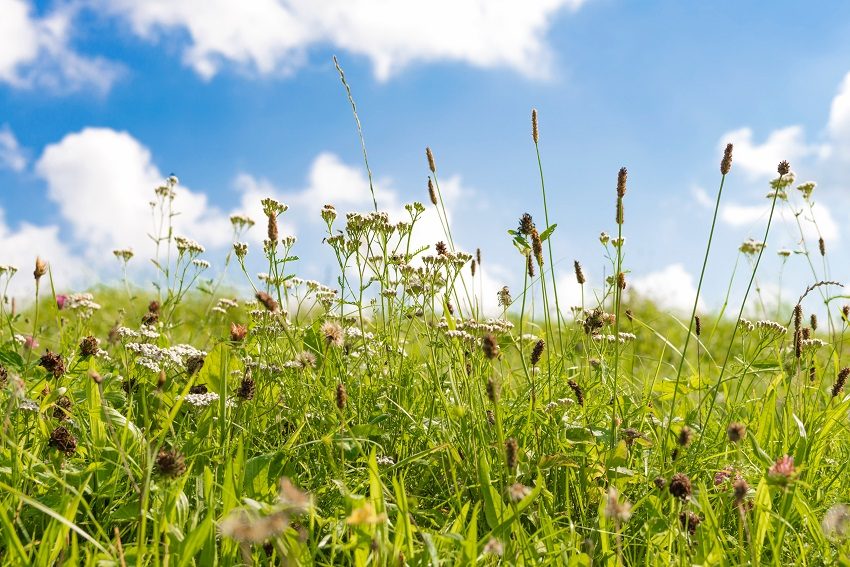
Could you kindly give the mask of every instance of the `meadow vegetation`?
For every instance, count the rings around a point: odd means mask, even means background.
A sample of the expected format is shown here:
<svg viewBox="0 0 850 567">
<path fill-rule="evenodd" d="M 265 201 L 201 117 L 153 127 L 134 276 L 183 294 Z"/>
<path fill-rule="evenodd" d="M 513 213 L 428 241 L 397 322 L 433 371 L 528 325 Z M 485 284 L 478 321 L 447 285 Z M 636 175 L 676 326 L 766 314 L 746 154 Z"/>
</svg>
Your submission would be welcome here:
<svg viewBox="0 0 850 567">
<path fill-rule="evenodd" d="M 58 293 L 47 259 L 34 259 L 34 269 L 0 266 L 0 290 L 13 278 L 32 279 L 33 296 L 23 308 L 5 299 L 0 305 L 0 408 L 0 563 L 7 565 L 424 565 L 474 564 L 631 565 L 849 565 L 850 491 L 846 337 L 850 311 L 840 283 L 831 281 L 825 242 L 807 242 L 804 224 L 813 222 L 814 183 L 799 184 L 785 161 L 767 191 L 771 209 L 761 239 L 742 243 L 736 280 L 747 288 L 743 302 L 709 313 L 674 314 L 627 295 L 627 170 L 611 175 L 611 235 L 601 234 L 599 251 L 611 268 L 603 286 L 592 290 L 578 261 L 572 266 L 583 291 L 582 305 L 568 305 L 559 296 L 553 268 L 560 242 L 546 202 L 543 150 L 535 111 L 530 135 L 540 168 L 542 219 L 521 212 L 501 244 L 517 248 L 516 269 L 525 274 L 523 286 L 499 291 L 500 313 L 488 317 L 481 308 L 481 251 L 457 249 L 440 190 L 437 161 L 429 148 L 423 161 L 423 202 L 406 205 L 407 218 L 392 219 L 381 211 L 342 212 L 329 203 L 320 211 L 327 233 L 304 237 L 322 239 L 338 262 L 337 280 L 321 283 L 299 278 L 296 239 L 277 230 L 287 205 L 266 198 L 263 219 L 233 216 L 234 243 L 219 273 L 242 274 L 252 296 L 234 297 L 206 261 L 203 245 L 173 233 L 175 176 L 153 191 L 155 285 L 94 288 L 86 293 Z M 800 299 L 779 308 L 760 308 L 756 279 L 764 253 L 803 256 L 812 273 L 798 285 Z M 800 225 L 799 248 L 776 251 L 769 248 L 772 219 L 780 206 L 793 210 Z M 422 248 L 412 238 L 426 207 L 433 207 L 443 223 L 444 239 Z M 262 250 L 249 250 L 242 236 L 256 220 L 267 236 Z M 725 184 L 734 177 L 731 144 L 720 161 L 719 209 Z M 709 262 L 715 224 L 707 227 L 700 287 Z M 266 273 L 253 275 L 245 264 L 253 254 L 264 258 Z M 115 250 L 121 265 L 139 261 L 130 250 Z"/>
</svg>

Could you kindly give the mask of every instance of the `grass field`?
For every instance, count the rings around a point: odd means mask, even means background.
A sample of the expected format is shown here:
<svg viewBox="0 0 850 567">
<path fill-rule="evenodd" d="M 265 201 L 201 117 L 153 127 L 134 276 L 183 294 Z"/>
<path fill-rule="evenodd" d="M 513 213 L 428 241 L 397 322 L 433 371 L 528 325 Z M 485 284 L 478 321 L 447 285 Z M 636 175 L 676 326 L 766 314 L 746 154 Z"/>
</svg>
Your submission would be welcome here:
<svg viewBox="0 0 850 567">
<path fill-rule="evenodd" d="M 58 294 L 47 262 L 38 259 L 32 268 L 0 267 L 0 287 L 13 278 L 32 278 L 34 293 L 24 310 L 3 302 L 0 335 L 2 436 L 0 446 L 0 563 L 6 565 L 128 565 L 345 564 L 358 565 L 541 564 L 564 565 L 849 565 L 850 491 L 846 339 L 849 318 L 839 283 L 831 282 L 823 243 L 800 241 L 812 278 L 797 283 L 801 299 L 747 321 L 743 306 L 758 305 L 754 281 L 771 232 L 768 219 L 762 240 L 743 243 L 737 281 L 749 284 L 743 304 L 727 304 L 719 313 L 681 313 L 666 313 L 626 295 L 627 171 L 622 169 L 610 189 L 615 235 L 600 237 L 600 250 L 613 275 L 602 289 L 590 289 L 577 262 L 575 276 L 584 289 L 583 306 L 564 305 L 550 267 L 559 243 L 541 191 L 544 219 L 523 215 L 505 242 L 518 248 L 517 269 L 526 272 L 524 287 L 500 291 L 501 314 L 483 315 L 476 268 L 488 259 L 455 248 L 441 196 L 436 161 L 428 149 L 429 191 L 422 196 L 444 221 L 445 239 L 422 250 L 410 238 L 426 205 L 410 204 L 407 219 L 391 219 L 376 210 L 360 214 L 324 207 L 325 240 L 339 262 L 337 281 L 320 283 L 298 279 L 295 241 L 277 230 L 286 206 L 265 200 L 266 247 L 249 251 L 239 237 L 254 220 L 234 216 L 234 247 L 223 264 L 255 289 L 252 297 L 232 299 L 217 277 L 208 280 L 203 245 L 172 234 L 174 178 L 155 190 L 156 287 L 96 288 L 89 294 Z M 812 186 L 798 186 L 784 161 L 767 195 L 773 207 L 811 212 Z M 250 254 L 265 257 L 268 272 L 257 278 L 245 268 Z M 733 174 L 731 145 L 722 160 L 720 180 Z M 714 227 L 706 226 L 707 248 L 692 252 L 707 259 Z M 131 262 L 131 251 L 118 251 L 118 262 Z M 531 141 L 539 144 L 535 113 Z"/>
</svg>

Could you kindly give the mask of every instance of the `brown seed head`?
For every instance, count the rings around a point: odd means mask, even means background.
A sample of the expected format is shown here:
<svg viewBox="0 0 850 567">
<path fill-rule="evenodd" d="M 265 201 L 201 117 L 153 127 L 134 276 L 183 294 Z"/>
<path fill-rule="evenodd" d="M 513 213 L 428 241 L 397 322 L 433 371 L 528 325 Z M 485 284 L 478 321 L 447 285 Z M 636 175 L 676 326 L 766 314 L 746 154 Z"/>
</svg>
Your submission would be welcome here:
<svg viewBox="0 0 850 567">
<path fill-rule="evenodd" d="M 73 404 L 69 396 L 60 396 L 55 403 L 53 410 L 53 417 L 61 421 L 70 417 L 70 412 Z"/>
<path fill-rule="evenodd" d="M 486 386 L 486 390 L 487 396 L 491 403 L 497 404 L 500 398 L 500 385 L 492 378 L 493 377 L 489 378 Z"/>
<path fill-rule="evenodd" d="M 844 305 L 841 310 L 842 315 L 845 320 L 849 322 L 850 322 L 850 305 Z"/>
<path fill-rule="evenodd" d="M 526 212 L 522 216 L 520 219 L 517 231 L 521 234 L 526 235 L 526 236 L 530 235 L 535 228 L 532 215 Z"/>
<path fill-rule="evenodd" d="M 746 436 L 747 430 L 745 425 L 738 422 L 734 422 L 729 424 L 727 428 L 727 437 L 730 442 L 734 443 L 738 443 L 743 440 Z"/>
<path fill-rule="evenodd" d="M 432 150 L 428 147 L 426 147 L 426 155 L 428 163 L 428 166 L 431 172 L 434 173 L 436 172 L 436 168 L 435 161 Z"/>
<path fill-rule="evenodd" d="M 532 116 L 531 114 L 532 122 L 532 137 L 535 144 L 539 144 L 539 135 L 538 118 L 538 114 L 536 109 L 532 109 Z"/>
<path fill-rule="evenodd" d="M 850 368 L 845 367 L 839 372 L 835 383 L 832 390 L 832 397 L 836 397 L 841 393 L 850 374 Z"/>
<path fill-rule="evenodd" d="M 273 213 L 268 215 L 267 232 L 267 237 L 269 241 L 273 243 L 277 243 L 279 236 L 278 226 L 277 219 L 277 215 Z"/>
<path fill-rule="evenodd" d="M 159 313 L 160 309 L 160 304 L 158 301 L 154 300 L 149 303 L 148 307 L 148 311 L 151 313 Z"/>
<path fill-rule="evenodd" d="M 476 261 L 479 266 L 481 265 L 481 250 L 482 249 L 478 248 L 476 250 Z"/>
<path fill-rule="evenodd" d="M 697 529 L 701 522 L 701 518 L 696 513 L 689 511 L 682 511 L 679 515 L 680 523 L 683 529 L 686 529 L 691 536 L 695 535 Z"/>
<path fill-rule="evenodd" d="M 347 404 L 348 398 L 347 391 L 344 384 L 340 382 L 336 388 L 336 402 L 337 406 L 340 411 L 344 410 Z"/>
<path fill-rule="evenodd" d="M 802 319 L 803 313 L 801 305 L 799 303 L 795 305 L 793 312 L 793 322 L 795 331 L 799 331 L 802 325 Z"/>
<path fill-rule="evenodd" d="M 617 188 L 617 195 L 619 199 L 623 198 L 626 192 L 627 172 L 627 168 L 623 167 L 618 171 Z"/>
<path fill-rule="evenodd" d="M 816 314 L 812 313 L 810 317 L 810 326 L 813 332 L 817 330 L 818 322 Z"/>
<path fill-rule="evenodd" d="M 735 500 L 736 505 L 740 506 L 744 501 L 746 497 L 749 490 L 749 486 L 745 479 L 738 477 L 733 483 L 733 492 Z"/>
<path fill-rule="evenodd" d="M 625 273 L 623 272 L 619 272 L 617 278 L 617 283 L 618 287 L 622 290 L 626 290 L 626 280 Z"/>
<path fill-rule="evenodd" d="M 255 392 L 255 381 L 251 376 L 250 372 L 247 372 L 243 377 L 237 390 L 237 396 L 243 400 L 247 401 L 253 399 Z"/>
<path fill-rule="evenodd" d="M 518 453 L 518 445 L 516 439 L 510 437 L 505 443 L 505 448 L 506 464 L 509 471 L 513 471 L 517 467 Z"/>
<path fill-rule="evenodd" d="M 727 175 L 731 169 L 732 163 L 732 158 L 733 144 L 729 142 L 726 146 L 723 157 L 721 162 L 720 169 L 722 175 Z"/>
<path fill-rule="evenodd" d="M 79 347 L 80 355 L 85 358 L 97 355 L 99 351 L 99 343 L 98 339 L 93 336 L 87 336 L 81 340 Z"/>
<path fill-rule="evenodd" d="M 185 459 L 184 455 L 175 449 L 161 449 L 158 453 L 154 465 L 154 470 L 158 476 L 174 479 L 184 474 L 186 470 Z"/>
<path fill-rule="evenodd" d="M 680 431 L 678 437 L 678 441 L 679 445 L 684 447 L 689 445 L 692 439 L 692 431 L 688 426 L 683 426 Z"/>
<path fill-rule="evenodd" d="M 190 394 L 204 394 L 208 393 L 208 387 L 204 384 L 198 384 L 193 386 L 189 389 Z"/>
<path fill-rule="evenodd" d="M 437 255 L 443 256 L 447 254 L 448 250 L 446 245 L 444 241 L 440 241 L 438 242 L 437 242 L 435 247 Z"/>
<path fill-rule="evenodd" d="M 576 280 L 579 285 L 583 285 L 586 283 L 586 279 L 582 269 L 582 267 L 579 261 L 575 259 L 574 264 L 574 268 Z"/>
<path fill-rule="evenodd" d="M 664 490 L 666 486 L 666 479 L 663 477 L 659 476 L 654 479 L 653 483 L 658 490 Z"/>
<path fill-rule="evenodd" d="M 63 426 L 59 426 L 53 430 L 48 441 L 48 445 L 67 456 L 71 456 L 75 453 L 77 446 L 77 441 L 74 435 Z"/>
<path fill-rule="evenodd" d="M 692 486 L 689 477 L 683 473 L 675 473 L 671 479 L 669 485 L 669 490 L 672 495 L 683 500 L 687 500 L 692 494 Z"/>
<path fill-rule="evenodd" d="M 102 376 L 95 370 L 89 370 L 89 375 L 93 381 L 97 384 L 102 384 L 103 380 Z"/>
<path fill-rule="evenodd" d="M 230 337 L 231 341 L 236 342 L 240 342 L 244 340 L 247 335 L 248 330 L 247 326 L 233 322 L 231 322 L 230 331 Z"/>
<path fill-rule="evenodd" d="M 205 359 L 205 355 L 194 355 L 189 357 L 186 361 L 186 368 L 188 376 L 192 376 L 199 372 L 204 365 Z"/>
<path fill-rule="evenodd" d="M 577 403 L 581 406 L 585 405 L 584 404 L 584 396 L 583 391 L 579 384 L 574 380 L 570 379 L 567 384 L 572 390 L 576 398 Z"/>
<path fill-rule="evenodd" d="M 497 341 L 494 335 L 489 333 L 483 337 L 481 345 L 482 346 L 482 350 L 487 358 L 491 360 L 497 358 L 500 354 L 500 349 Z"/>
<path fill-rule="evenodd" d="M 35 268 L 33 274 L 37 283 L 41 277 L 45 275 L 47 271 L 47 266 L 46 262 L 39 257 L 37 257 L 35 263 Z"/>
<path fill-rule="evenodd" d="M 61 355 L 48 350 L 45 354 L 40 357 L 39 364 L 41 366 L 50 374 L 55 378 L 61 377 L 65 372 L 65 366 Z"/>
<path fill-rule="evenodd" d="M 529 278 L 534 278 L 535 274 L 534 261 L 532 256 L 529 252 L 526 255 L 526 268 L 527 274 Z"/>
<path fill-rule="evenodd" d="M 824 239 L 821 237 L 818 242 L 818 246 L 820 254 L 822 257 L 826 255 L 825 243 Z"/>
<path fill-rule="evenodd" d="M 799 359 L 802 355 L 803 330 L 795 331 L 794 338 L 795 358 Z"/>
<path fill-rule="evenodd" d="M 701 334 L 701 320 L 700 316 L 695 316 L 694 320 L 695 326 L 695 333 L 698 338 Z"/>
<path fill-rule="evenodd" d="M 618 197 L 616 204 L 616 209 L 615 222 L 619 225 L 624 224 L 624 213 L 623 198 Z"/>
<path fill-rule="evenodd" d="M 788 161 L 784 160 L 779 163 L 777 170 L 780 175 L 780 176 L 788 174 L 790 171 L 790 165 Z"/>
<path fill-rule="evenodd" d="M 476 273 L 476 268 L 477 264 L 476 260 L 473 259 L 470 263 L 470 269 L 472 278 L 473 277 L 475 277 Z"/>
<path fill-rule="evenodd" d="M 536 228 L 531 231 L 532 249 L 535 257 L 539 265 L 542 267 L 544 262 L 543 256 L 543 252 L 542 241 L 538 232 Z"/>
<path fill-rule="evenodd" d="M 541 358 L 545 348 L 545 342 L 543 339 L 539 339 L 535 345 L 532 351 L 531 357 L 530 359 L 532 367 L 536 366 L 539 362 Z"/>
<path fill-rule="evenodd" d="M 438 203 L 436 191 L 431 177 L 429 175 L 427 184 L 430 200 L 435 207 Z"/>
<path fill-rule="evenodd" d="M 256 298 L 267 310 L 271 312 L 275 312 L 278 310 L 279 306 L 278 302 L 269 294 L 263 291 L 258 291 L 256 294 Z"/>
<path fill-rule="evenodd" d="M 5 387 L 8 381 L 8 372 L 6 368 L 4 366 L 0 365 L 0 388 Z"/>
</svg>

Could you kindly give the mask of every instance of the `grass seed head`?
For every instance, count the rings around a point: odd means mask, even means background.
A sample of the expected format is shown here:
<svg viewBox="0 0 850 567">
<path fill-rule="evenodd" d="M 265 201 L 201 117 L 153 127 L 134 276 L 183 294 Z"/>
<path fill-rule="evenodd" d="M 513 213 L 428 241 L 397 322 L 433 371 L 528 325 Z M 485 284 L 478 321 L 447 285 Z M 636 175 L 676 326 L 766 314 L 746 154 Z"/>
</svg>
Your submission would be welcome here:
<svg viewBox="0 0 850 567">
<path fill-rule="evenodd" d="M 499 402 L 500 396 L 500 385 L 492 377 L 489 378 L 486 386 L 486 390 L 487 396 L 491 403 L 496 404 Z"/>
<path fill-rule="evenodd" d="M 270 312 L 275 313 L 279 308 L 279 304 L 271 295 L 266 292 L 262 291 L 258 291 L 256 294 L 256 299 Z"/>
<path fill-rule="evenodd" d="M 575 259 L 574 264 L 574 268 L 576 280 L 579 285 L 583 285 L 587 282 L 581 265 L 579 261 Z"/>
<path fill-rule="evenodd" d="M 683 426 L 680 431 L 678 437 L 678 442 L 680 446 L 684 447 L 688 446 L 691 442 L 693 434 L 691 429 L 687 426 Z"/>
<path fill-rule="evenodd" d="M 479 248 L 477 248 L 475 257 L 476 261 L 479 266 L 481 265 L 481 249 Z"/>
<path fill-rule="evenodd" d="M 700 316 L 696 315 L 694 319 L 695 329 L 695 334 L 698 338 L 701 334 L 701 320 Z"/>
<path fill-rule="evenodd" d="M 618 173 L 617 186 L 617 195 L 619 199 L 623 198 L 626 192 L 627 176 L 627 167 L 621 167 Z"/>
<path fill-rule="evenodd" d="M 347 391 L 344 384 L 340 382 L 336 388 L 336 403 L 337 407 L 340 411 L 344 410 L 347 404 L 348 398 Z"/>
<path fill-rule="evenodd" d="M 430 200 L 435 207 L 438 203 L 436 191 L 431 177 L 429 175 L 427 184 L 429 195 Z"/>
<path fill-rule="evenodd" d="M 832 397 L 838 396 L 843 390 L 845 386 L 848 376 L 850 376 L 850 368 L 844 367 L 846 368 L 842 368 L 838 374 L 837 378 L 832 390 Z"/>
<path fill-rule="evenodd" d="M 515 438 L 509 438 L 505 443 L 505 449 L 506 465 L 509 471 L 514 471 L 517 465 L 518 455 L 518 444 Z"/>
<path fill-rule="evenodd" d="M 532 248 L 535 258 L 537 261 L 538 265 L 542 267 L 544 263 L 542 242 L 539 232 L 534 228 L 531 233 L 532 244 Z"/>
<path fill-rule="evenodd" d="M 474 258 L 470 263 L 470 269 L 472 278 L 473 277 L 475 277 L 476 273 L 477 262 Z"/>
<path fill-rule="evenodd" d="M 738 477 L 733 483 L 733 492 L 735 500 L 736 505 L 741 506 L 745 500 L 749 490 L 749 486 L 745 479 Z"/>
<path fill-rule="evenodd" d="M 816 314 L 812 313 L 810 317 L 810 326 L 812 330 L 812 331 L 816 331 L 818 326 L 818 322 Z"/>
<path fill-rule="evenodd" d="M 818 241 L 818 246 L 820 254 L 822 257 L 826 255 L 825 242 L 824 240 L 821 236 Z"/>
<path fill-rule="evenodd" d="M 428 147 L 426 147 L 426 156 L 428 163 L 429 168 L 432 173 L 436 173 L 436 166 L 435 161 L 432 150 Z"/>
<path fill-rule="evenodd" d="M 679 513 L 679 518 L 682 528 L 687 530 L 690 536 L 694 536 L 698 527 L 702 520 L 697 514 L 691 511 L 683 511 Z"/>
<path fill-rule="evenodd" d="M 626 282 L 625 272 L 619 272 L 617 278 L 617 284 L 618 286 L 621 290 L 625 290 L 627 285 Z"/>
<path fill-rule="evenodd" d="M 534 260 L 531 254 L 526 254 L 526 271 L 529 278 L 534 278 L 535 276 Z"/>
<path fill-rule="evenodd" d="M 521 234 L 528 236 L 530 236 L 535 227 L 532 216 L 527 212 L 522 215 L 520 219 L 517 231 Z"/>
<path fill-rule="evenodd" d="M 440 241 L 436 243 L 435 248 L 437 255 L 441 256 L 445 256 L 446 255 L 448 251 L 447 246 L 444 241 Z"/>
<path fill-rule="evenodd" d="M 175 449 L 161 449 L 158 453 L 154 463 L 154 467 L 155 471 L 159 476 L 173 479 L 181 476 L 186 472 L 185 458 L 182 453 Z"/>
<path fill-rule="evenodd" d="M 538 113 L 536 109 L 532 109 L 531 120 L 532 118 L 532 137 L 535 144 L 539 144 L 539 132 L 538 117 Z"/>
<path fill-rule="evenodd" d="M 251 372 L 246 372 L 241 381 L 236 393 L 240 399 L 248 401 L 254 399 L 255 389 L 255 382 L 250 373 Z"/>
<path fill-rule="evenodd" d="M 570 379 L 567 384 L 573 392 L 577 402 L 580 406 L 584 406 L 584 395 L 583 390 L 578 383 L 574 380 Z"/>
<path fill-rule="evenodd" d="M 722 175 L 727 175 L 731 169 L 732 163 L 733 143 L 728 143 L 725 148 L 723 157 L 721 162 L 720 169 Z"/>
<path fill-rule="evenodd" d="M 545 340 L 541 339 L 536 342 L 532 352 L 530 360 L 532 367 L 536 366 L 539 362 L 541 358 L 545 348 Z"/>
<path fill-rule="evenodd" d="M 500 349 L 496 337 L 492 333 L 488 333 L 483 338 L 481 342 L 481 348 L 486 357 L 491 360 L 497 358 L 500 354 Z"/>
</svg>

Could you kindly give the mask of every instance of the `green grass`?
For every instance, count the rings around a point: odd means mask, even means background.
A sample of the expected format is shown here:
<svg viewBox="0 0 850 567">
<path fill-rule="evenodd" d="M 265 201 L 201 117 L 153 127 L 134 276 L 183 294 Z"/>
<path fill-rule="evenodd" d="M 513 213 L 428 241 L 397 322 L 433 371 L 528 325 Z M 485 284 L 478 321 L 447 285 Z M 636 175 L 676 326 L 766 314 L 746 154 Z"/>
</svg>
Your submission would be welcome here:
<svg viewBox="0 0 850 567">
<path fill-rule="evenodd" d="M 221 278 L 206 281 L 201 248 L 172 235 L 172 180 L 156 192 L 157 280 L 153 288 L 124 287 L 91 289 L 98 307 L 58 297 L 49 271 L 39 278 L 34 305 L 19 313 L 3 305 L 0 339 L 2 434 L 0 441 L 0 563 L 11 565 L 233 565 L 242 564 L 393 565 L 502 564 L 603 565 L 848 565 L 850 513 L 837 505 L 850 498 L 848 396 L 833 389 L 846 360 L 847 315 L 841 313 L 841 287 L 828 282 L 813 287 L 801 302 L 803 309 L 825 305 L 829 316 L 811 336 L 825 344 L 807 343 L 797 357 L 791 304 L 758 316 L 775 324 L 729 318 L 741 305 L 696 318 L 668 313 L 621 291 L 616 276 L 601 289 L 586 289 L 583 310 L 560 302 L 551 268 L 558 245 L 554 224 L 513 230 L 504 243 L 518 248 L 517 267 L 528 275 L 499 320 L 482 316 L 479 276 L 471 276 L 473 256 L 455 250 L 447 223 L 445 252 L 416 248 L 411 234 L 425 207 L 412 203 L 406 225 L 396 225 L 375 211 L 340 219 L 332 208 L 324 209 L 325 239 L 340 264 L 333 288 L 295 278 L 294 242 L 276 235 L 277 216 L 288 214 L 272 200 L 264 202 L 271 240 L 262 252 L 270 275 L 255 280 L 245 268 L 246 249 L 237 245 L 223 264 L 232 272 L 240 268 L 260 300 L 222 302 Z M 787 173 L 774 182 L 775 206 L 810 210 L 809 194 L 797 202 Z M 627 272 L 626 247 L 603 238 L 601 251 L 614 274 Z M 744 249 L 738 280 L 758 282 L 771 277 L 758 272 L 759 251 Z M 829 280 L 828 264 L 802 243 L 813 277 L 798 287 Z M 97 338 L 99 353 L 85 356 L 80 345 L 89 336 Z M 732 423 L 747 427 L 743 439 L 729 439 Z M 433 194 L 442 221 L 447 219 L 437 183 Z M 17 276 L 7 270 L 0 275 L 0 285 Z M 236 221 L 234 239 L 238 241 L 245 221 Z M 34 350 L 23 343 L 31 335 L 40 343 Z"/>
</svg>

